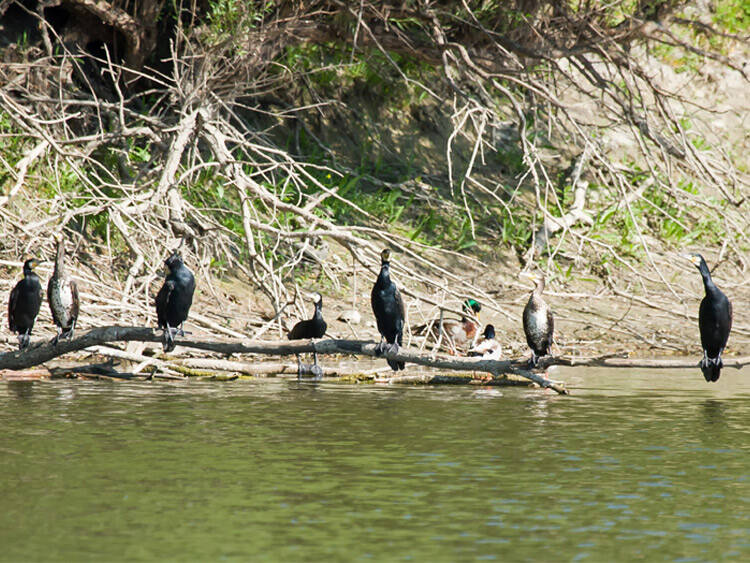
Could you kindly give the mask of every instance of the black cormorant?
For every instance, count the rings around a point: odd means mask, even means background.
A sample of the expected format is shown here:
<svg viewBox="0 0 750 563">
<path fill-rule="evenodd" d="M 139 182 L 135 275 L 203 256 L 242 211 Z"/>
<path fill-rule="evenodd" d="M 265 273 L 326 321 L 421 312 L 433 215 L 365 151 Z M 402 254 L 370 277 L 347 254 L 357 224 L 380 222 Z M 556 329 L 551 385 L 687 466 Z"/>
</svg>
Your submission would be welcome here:
<svg viewBox="0 0 750 563">
<path fill-rule="evenodd" d="M 523 325 L 527 343 L 532 350 L 532 354 L 529 363 L 529 367 L 536 367 L 538 358 L 548 354 L 553 343 L 554 327 L 554 320 L 552 311 L 542 297 L 545 281 L 543 274 L 531 272 L 524 275 L 537 284 L 523 310 Z"/>
<path fill-rule="evenodd" d="M 726 346 L 732 325 L 732 307 L 731 303 L 724 293 L 718 289 L 712 280 L 707 264 L 700 254 L 692 254 L 688 256 L 691 262 L 698 267 L 702 277 L 705 291 L 705 296 L 700 303 L 699 312 L 699 327 L 703 352 L 703 358 L 699 364 L 706 381 L 711 382 L 718 381 L 723 364 L 721 355 Z"/>
<path fill-rule="evenodd" d="M 311 319 L 299 321 L 288 334 L 288 339 L 292 340 L 322 338 L 327 330 L 327 325 L 322 314 L 322 296 L 317 293 L 313 295 L 315 306 L 314 313 Z M 322 369 L 318 366 L 317 357 L 317 352 L 313 351 L 314 361 L 314 365 L 308 368 L 317 379 L 322 376 Z M 300 355 L 297 353 L 298 377 L 302 375 L 303 367 L 300 361 Z"/>
<path fill-rule="evenodd" d="M 502 354 L 501 344 L 496 340 L 496 336 L 494 327 L 492 324 L 488 324 L 485 328 L 482 339 L 473 348 L 469 350 L 469 356 L 480 356 L 486 359 L 499 359 Z"/>
<path fill-rule="evenodd" d="M 381 335 L 381 340 L 376 349 L 377 355 L 386 352 L 397 353 L 403 340 L 403 330 L 405 317 L 403 300 L 397 287 L 390 277 L 390 249 L 384 249 L 381 253 L 381 269 L 371 293 L 371 305 L 376 318 L 378 331 Z M 394 371 L 403 370 L 405 366 L 404 362 L 387 359 L 388 364 Z M 383 339 L 390 345 L 385 347 Z"/>
<path fill-rule="evenodd" d="M 187 317 L 192 303 L 195 286 L 195 280 L 191 271 L 185 266 L 179 253 L 175 251 L 165 261 L 168 272 L 163 285 L 157 295 L 155 302 L 158 320 L 158 328 L 163 329 L 163 350 L 170 353 L 176 346 L 174 339 L 175 335 L 184 336 L 183 324 Z"/>
<path fill-rule="evenodd" d="M 40 263 L 34 258 L 25 261 L 23 268 L 24 277 L 15 285 L 10 294 L 8 309 L 9 330 L 18 334 L 19 350 L 29 346 L 31 332 L 42 303 L 42 288 L 38 277 L 33 269 Z"/>
<path fill-rule="evenodd" d="M 64 239 L 59 234 L 56 238 L 57 249 L 54 272 L 48 283 L 47 296 L 53 320 L 58 329 L 58 332 L 52 343 L 56 344 L 60 338 L 73 338 L 75 328 L 79 312 L 79 297 L 76 283 L 67 274 L 65 263 Z"/>
</svg>

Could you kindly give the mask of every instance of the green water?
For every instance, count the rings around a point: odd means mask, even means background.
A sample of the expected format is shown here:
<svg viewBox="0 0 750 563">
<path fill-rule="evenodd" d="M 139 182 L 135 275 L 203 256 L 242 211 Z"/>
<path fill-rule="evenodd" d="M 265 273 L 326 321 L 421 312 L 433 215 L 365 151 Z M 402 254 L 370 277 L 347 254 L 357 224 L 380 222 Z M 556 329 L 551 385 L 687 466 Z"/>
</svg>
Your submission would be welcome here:
<svg viewBox="0 0 750 563">
<path fill-rule="evenodd" d="M 750 374 L 728 369 L 717 386 L 704 383 L 698 371 L 637 373 L 620 371 L 557 372 L 573 386 L 571 398 L 531 389 L 441 388 L 299 384 L 294 382 L 212 384 L 208 383 L 0 382 L 0 559 L 15 561 L 223 560 L 316 561 L 609 560 L 750 561 Z"/>
</svg>

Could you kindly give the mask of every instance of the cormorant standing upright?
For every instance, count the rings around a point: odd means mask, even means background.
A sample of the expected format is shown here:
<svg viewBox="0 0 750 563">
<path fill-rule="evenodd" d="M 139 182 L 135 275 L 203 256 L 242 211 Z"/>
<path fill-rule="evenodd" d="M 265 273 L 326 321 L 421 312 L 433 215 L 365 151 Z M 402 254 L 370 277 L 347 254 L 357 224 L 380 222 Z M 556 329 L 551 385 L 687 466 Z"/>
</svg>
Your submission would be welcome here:
<svg viewBox="0 0 750 563">
<path fill-rule="evenodd" d="M 724 293 L 718 289 L 712 280 L 707 264 L 700 254 L 692 254 L 687 256 L 693 264 L 697 266 L 702 276 L 705 292 L 705 296 L 700 303 L 699 312 L 699 327 L 703 352 L 703 358 L 700 363 L 701 370 L 707 382 L 713 382 L 718 381 L 723 364 L 721 355 L 726 346 L 732 325 L 732 307 L 731 303 Z"/>
<path fill-rule="evenodd" d="M 322 314 L 322 296 L 318 293 L 313 294 L 315 307 L 313 317 L 307 320 L 297 322 L 288 334 L 288 340 L 308 339 L 319 338 L 324 336 L 327 329 L 327 325 Z M 309 368 L 313 375 L 317 378 L 321 377 L 323 373 L 317 362 L 317 352 L 313 350 L 314 361 L 314 365 Z M 300 361 L 300 355 L 297 353 L 298 379 L 302 373 L 302 365 Z"/>
<path fill-rule="evenodd" d="M 38 277 L 33 270 L 40 262 L 33 258 L 25 261 L 23 268 L 24 277 L 15 285 L 10 294 L 8 309 L 9 330 L 18 334 L 19 350 L 29 346 L 31 332 L 42 303 L 42 288 Z"/>
<path fill-rule="evenodd" d="M 57 249 L 54 272 L 48 283 L 47 296 L 53 320 L 58 329 L 58 333 L 53 340 L 54 345 L 58 342 L 60 338 L 73 338 L 75 328 L 79 312 L 79 297 L 76 283 L 67 274 L 65 263 L 64 238 L 60 235 L 56 235 Z"/>
<path fill-rule="evenodd" d="M 187 319 L 195 288 L 195 280 L 191 271 L 185 266 L 179 253 L 175 250 L 165 261 L 168 272 L 163 285 L 157 295 L 155 302 L 158 320 L 158 328 L 163 329 L 163 352 L 171 352 L 176 346 L 174 339 L 175 335 L 184 336 L 183 323 Z"/>
<path fill-rule="evenodd" d="M 536 367 L 538 358 L 550 353 L 554 334 L 554 320 L 552 310 L 541 296 L 545 286 L 545 280 L 543 274 L 531 272 L 523 275 L 536 283 L 535 287 L 523 311 L 523 325 L 527 343 L 532 351 L 529 367 Z"/>
<path fill-rule="evenodd" d="M 380 354 L 384 352 L 397 353 L 403 340 L 404 315 L 404 304 L 398 289 L 390 277 L 390 249 L 384 249 L 381 253 L 381 270 L 371 293 L 371 305 L 376 318 L 378 331 L 381 335 L 381 340 L 376 349 L 376 353 Z M 388 359 L 388 364 L 394 371 L 403 370 L 405 366 L 405 362 Z M 383 339 L 390 345 L 385 347 Z"/>
</svg>

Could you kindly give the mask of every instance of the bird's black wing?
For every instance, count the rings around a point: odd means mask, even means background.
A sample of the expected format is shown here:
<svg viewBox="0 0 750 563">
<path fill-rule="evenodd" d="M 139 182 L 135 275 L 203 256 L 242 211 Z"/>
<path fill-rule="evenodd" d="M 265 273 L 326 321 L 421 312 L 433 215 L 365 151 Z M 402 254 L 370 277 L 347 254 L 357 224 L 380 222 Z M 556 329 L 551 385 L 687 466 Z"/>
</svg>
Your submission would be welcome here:
<svg viewBox="0 0 750 563">
<path fill-rule="evenodd" d="M 301 320 L 295 324 L 291 330 L 288 334 L 288 340 L 295 340 L 307 338 L 306 334 L 308 331 L 307 326 L 309 323 L 305 320 Z"/>
<path fill-rule="evenodd" d="M 533 339 L 532 314 L 532 297 L 528 301 L 524 308 L 522 316 L 524 333 L 528 346 L 533 349 L 534 347 Z"/>
<path fill-rule="evenodd" d="M 394 283 L 394 298 L 397 308 L 399 312 L 399 318 L 396 319 L 396 340 L 400 347 L 403 343 L 403 330 L 405 319 L 405 310 L 403 301 L 400 292 Z"/>
<path fill-rule="evenodd" d="M 15 311 L 20 291 L 20 283 L 15 286 L 11 292 L 9 299 L 8 310 L 8 314 L 9 328 L 11 332 L 16 332 L 16 326 Z"/>
<path fill-rule="evenodd" d="M 167 324 L 167 307 L 172 293 L 175 287 L 175 282 L 172 280 L 166 280 L 157 295 L 155 301 L 158 323 L 158 328 L 166 328 Z"/>
<path fill-rule="evenodd" d="M 75 281 L 71 280 L 69 282 L 72 300 L 70 316 L 71 316 L 71 326 L 75 325 L 79 314 L 80 306 L 79 295 L 77 285 Z"/>
<path fill-rule="evenodd" d="M 53 303 L 53 286 L 54 276 L 49 279 L 48 283 L 47 292 L 47 297 L 50 310 L 53 322 L 56 326 L 61 326 L 61 322 L 58 317 L 56 309 Z"/>
<path fill-rule="evenodd" d="M 554 341 L 554 318 L 553 314 L 552 309 L 548 307 L 547 311 L 548 333 L 548 344 L 550 348 Z"/>
</svg>

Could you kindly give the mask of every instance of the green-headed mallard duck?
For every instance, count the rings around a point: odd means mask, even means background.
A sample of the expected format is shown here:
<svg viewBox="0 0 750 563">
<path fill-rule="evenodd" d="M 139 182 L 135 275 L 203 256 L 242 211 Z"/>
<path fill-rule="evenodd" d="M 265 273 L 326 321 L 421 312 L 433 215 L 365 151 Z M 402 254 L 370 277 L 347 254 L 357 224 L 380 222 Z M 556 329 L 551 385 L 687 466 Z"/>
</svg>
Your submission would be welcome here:
<svg viewBox="0 0 750 563">
<path fill-rule="evenodd" d="M 463 315 L 460 320 L 456 319 L 443 319 L 442 323 L 437 319 L 428 324 L 415 327 L 412 331 L 417 334 L 427 335 L 437 342 L 440 336 L 440 326 L 445 337 L 447 349 L 451 352 L 468 349 L 473 346 L 479 334 L 481 305 L 476 299 L 466 299 L 462 305 Z"/>
</svg>

